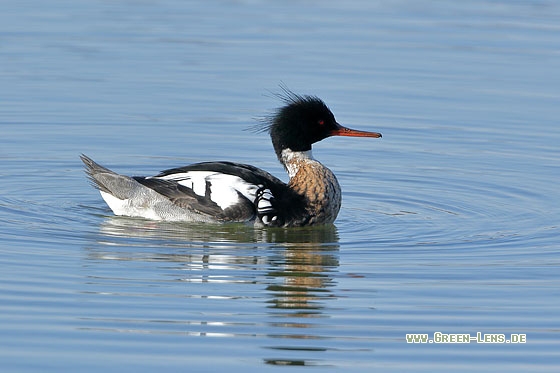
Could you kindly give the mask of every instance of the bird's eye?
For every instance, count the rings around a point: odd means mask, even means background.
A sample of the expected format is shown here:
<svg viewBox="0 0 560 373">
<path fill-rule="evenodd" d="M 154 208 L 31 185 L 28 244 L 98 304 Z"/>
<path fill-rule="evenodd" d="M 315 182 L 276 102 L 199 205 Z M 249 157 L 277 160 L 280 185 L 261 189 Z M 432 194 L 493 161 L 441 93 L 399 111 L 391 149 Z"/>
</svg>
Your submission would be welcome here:
<svg viewBox="0 0 560 373">
<path fill-rule="evenodd" d="M 318 124 L 321 126 L 323 126 L 325 124 L 324 120 L 320 119 L 322 120 L 318 120 Z"/>
</svg>

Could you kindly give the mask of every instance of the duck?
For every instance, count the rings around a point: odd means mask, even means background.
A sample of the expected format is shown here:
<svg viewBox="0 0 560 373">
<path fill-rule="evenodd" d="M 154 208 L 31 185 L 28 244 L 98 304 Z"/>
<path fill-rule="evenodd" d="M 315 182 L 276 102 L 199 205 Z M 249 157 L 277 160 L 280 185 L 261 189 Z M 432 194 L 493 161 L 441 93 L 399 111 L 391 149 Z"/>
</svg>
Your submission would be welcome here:
<svg viewBox="0 0 560 373">
<path fill-rule="evenodd" d="M 332 136 L 382 138 L 381 133 L 350 129 L 339 124 L 326 104 L 318 96 L 300 95 L 286 90 L 278 95 L 285 104 L 263 120 L 258 130 L 269 133 L 276 156 L 288 174 L 290 180 L 286 183 L 269 173 L 254 166 L 228 161 L 215 161 L 196 163 L 163 171 L 154 176 L 124 176 L 100 165 L 84 154 L 79 156 L 84 164 L 87 177 L 115 215 L 167 221 L 218 223 L 243 223 L 260 227 L 289 227 L 333 224 L 341 208 L 342 196 L 340 184 L 333 172 L 313 157 L 311 145 Z"/>
</svg>

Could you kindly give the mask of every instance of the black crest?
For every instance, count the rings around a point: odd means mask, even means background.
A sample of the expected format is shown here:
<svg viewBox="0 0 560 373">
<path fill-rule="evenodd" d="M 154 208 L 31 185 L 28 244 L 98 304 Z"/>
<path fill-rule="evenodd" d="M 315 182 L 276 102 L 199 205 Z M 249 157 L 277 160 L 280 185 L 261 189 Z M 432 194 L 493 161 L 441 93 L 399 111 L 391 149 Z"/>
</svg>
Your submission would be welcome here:
<svg viewBox="0 0 560 373">
<path fill-rule="evenodd" d="M 299 95 L 291 91 L 283 85 L 280 85 L 282 92 L 272 94 L 276 97 L 283 101 L 285 105 L 278 109 L 270 115 L 261 120 L 261 124 L 258 128 L 259 131 L 269 131 L 276 154 L 280 158 L 283 149 L 288 149 L 295 151 L 304 151 L 311 150 L 311 145 L 329 136 L 331 131 L 335 130 L 339 127 L 333 114 L 324 102 L 319 98 L 315 96 Z"/>
</svg>

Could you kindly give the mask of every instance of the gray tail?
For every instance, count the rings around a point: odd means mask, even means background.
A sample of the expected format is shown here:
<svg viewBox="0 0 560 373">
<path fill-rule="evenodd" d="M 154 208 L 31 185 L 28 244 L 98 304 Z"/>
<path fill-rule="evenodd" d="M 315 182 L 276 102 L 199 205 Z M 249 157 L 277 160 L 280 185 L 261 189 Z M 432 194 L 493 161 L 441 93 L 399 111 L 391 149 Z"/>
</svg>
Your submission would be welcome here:
<svg viewBox="0 0 560 373">
<path fill-rule="evenodd" d="M 133 178 L 118 174 L 98 164 L 84 154 L 80 155 L 80 157 L 85 166 L 85 171 L 89 180 L 94 187 L 99 190 L 110 194 L 118 198 L 123 199 L 129 198 L 132 192 L 139 187 L 142 187 Z"/>
<path fill-rule="evenodd" d="M 112 192 L 103 182 L 107 175 L 112 175 L 119 176 L 116 173 L 102 166 L 95 162 L 90 158 L 83 154 L 81 154 L 80 157 L 85 166 L 85 171 L 88 178 L 92 185 L 98 190 L 112 194 Z"/>
</svg>

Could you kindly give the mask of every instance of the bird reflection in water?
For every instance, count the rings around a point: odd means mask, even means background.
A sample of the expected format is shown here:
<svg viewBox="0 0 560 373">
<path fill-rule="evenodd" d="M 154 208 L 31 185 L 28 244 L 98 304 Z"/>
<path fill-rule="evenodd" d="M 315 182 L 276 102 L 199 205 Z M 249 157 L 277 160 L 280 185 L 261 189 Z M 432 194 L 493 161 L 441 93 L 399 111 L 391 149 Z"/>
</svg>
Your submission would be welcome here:
<svg viewBox="0 0 560 373">
<path fill-rule="evenodd" d="M 333 278 L 328 274 L 338 268 L 338 234 L 335 225 L 295 228 L 265 228 L 259 229 L 239 224 L 227 224 L 223 225 L 163 222 L 117 217 L 108 217 L 101 225 L 101 237 L 97 242 L 103 245 L 89 251 L 98 260 L 105 256 L 112 259 L 133 260 L 141 258 L 145 260 L 165 260 L 182 264 L 183 268 L 210 269 L 214 265 L 230 266 L 234 268 L 242 264 L 245 271 L 249 268 L 245 265 L 253 265 L 253 269 L 263 270 L 262 274 L 272 281 L 267 287 L 273 299 L 269 301 L 270 308 L 281 310 L 301 310 L 303 316 L 309 311 L 322 308 L 316 301 L 329 296 L 329 288 L 333 286 Z M 198 271 L 181 280 L 196 280 L 193 276 L 204 276 L 210 273 Z M 145 250 L 146 246 L 157 246 L 157 250 L 152 250 L 153 257 L 149 258 Z M 105 252 L 106 247 L 121 248 L 119 252 Z M 211 277 L 199 277 L 198 281 L 208 281 Z M 143 239 L 142 244 L 138 245 L 137 239 Z"/>
<path fill-rule="evenodd" d="M 166 264 L 166 271 L 173 270 L 173 277 L 184 283 L 235 283 L 242 287 L 205 288 L 209 294 L 199 294 L 204 288 L 196 287 L 197 298 L 218 296 L 233 299 L 246 298 L 249 292 L 251 300 L 263 299 L 263 311 L 255 310 L 255 326 L 264 325 L 265 330 L 259 333 L 275 340 L 290 341 L 288 345 L 265 346 L 265 349 L 273 354 L 291 354 L 304 348 L 297 341 L 322 339 L 316 335 L 315 319 L 329 317 L 328 301 L 337 297 L 331 289 L 336 286 L 336 273 L 339 265 L 338 252 L 339 248 L 337 231 L 335 225 L 295 228 L 256 228 L 238 224 L 221 225 L 160 222 L 119 217 L 107 217 L 102 224 L 96 246 L 88 249 L 89 258 L 96 259 L 155 261 L 175 264 L 171 268 Z M 282 356 L 264 358 L 263 363 L 275 365 L 318 365 L 316 360 Z M 305 345 L 305 351 L 312 349 L 324 350 L 320 347 Z M 230 335 L 246 335 L 246 329 Z M 236 289 L 237 294 L 224 293 Z M 198 335 L 211 335 L 209 331 Z M 243 284 L 251 285 L 249 291 Z M 188 322 L 199 323 L 199 319 Z M 188 313 L 188 303 L 184 309 Z"/>
</svg>

